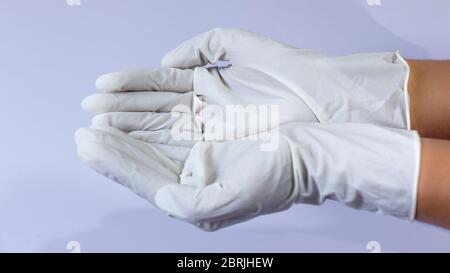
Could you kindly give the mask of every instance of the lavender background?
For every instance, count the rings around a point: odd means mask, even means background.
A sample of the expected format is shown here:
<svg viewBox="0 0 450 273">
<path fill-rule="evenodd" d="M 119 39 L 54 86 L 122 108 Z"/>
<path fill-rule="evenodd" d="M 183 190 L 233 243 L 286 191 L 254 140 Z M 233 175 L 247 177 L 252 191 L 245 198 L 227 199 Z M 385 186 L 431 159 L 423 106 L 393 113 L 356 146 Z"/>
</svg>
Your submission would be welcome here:
<svg viewBox="0 0 450 273">
<path fill-rule="evenodd" d="M 68 252 L 65 245 L 70 241 L 80 241 L 82 252 L 95 251 L 256 251 L 295 252 L 310 251 L 367 252 L 366 243 L 374 240 L 380 243 L 383 251 L 450 251 L 450 232 L 420 223 L 410 223 L 392 218 L 349 209 L 331 202 L 321 207 L 298 205 L 288 211 L 263 217 L 213 233 L 208 233 L 167 217 L 127 190 L 95 173 L 81 163 L 76 156 L 73 135 L 76 128 L 88 125 L 91 117 L 79 108 L 82 98 L 94 92 L 94 80 L 99 74 L 123 69 L 157 67 L 162 55 L 180 42 L 196 34 L 217 26 L 246 28 L 294 45 L 338 54 L 399 49 L 406 58 L 450 58 L 449 0 L 382 0 L 382 6 L 368 6 L 365 0 L 293 0 L 289 1 L 271 0 L 184 1 L 106 0 L 81 0 L 81 6 L 68 6 L 65 0 L 1 0 L 0 5 L 0 220 L 0 251 L 47 251 Z"/>
</svg>

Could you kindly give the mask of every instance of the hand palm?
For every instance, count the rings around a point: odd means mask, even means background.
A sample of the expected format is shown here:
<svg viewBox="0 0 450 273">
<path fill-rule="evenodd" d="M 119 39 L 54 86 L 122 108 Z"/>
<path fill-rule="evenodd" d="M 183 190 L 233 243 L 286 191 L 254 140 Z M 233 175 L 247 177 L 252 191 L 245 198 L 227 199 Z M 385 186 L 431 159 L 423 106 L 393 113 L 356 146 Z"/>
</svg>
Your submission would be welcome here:
<svg viewBox="0 0 450 273">
<path fill-rule="evenodd" d="M 126 133 L 115 128 L 103 126 L 79 130 L 76 135 L 79 155 L 85 163 L 111 179 L 125 186 L 169 214 L 207 230 L 213 230 L 252 218 L 258 215 L 285 209 L 293 203 L 294 195 L 289 151 L 286 144 L 273 151 L 261 151 L 261 141 L 242 140 L 221 142 L 187 141 L 175 141 L 165 130 L 157 131 L 137 129 Z M 284 168 L 276 169 L 281 164 Z"/>
</svg>

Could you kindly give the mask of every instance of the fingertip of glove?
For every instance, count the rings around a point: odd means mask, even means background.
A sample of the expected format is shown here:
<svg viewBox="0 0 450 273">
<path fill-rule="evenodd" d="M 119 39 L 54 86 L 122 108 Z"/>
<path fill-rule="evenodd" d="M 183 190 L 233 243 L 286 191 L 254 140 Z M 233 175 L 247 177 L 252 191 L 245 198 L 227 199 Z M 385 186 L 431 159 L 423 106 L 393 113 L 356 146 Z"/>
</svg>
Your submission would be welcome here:
<svg viewBox="0 0 450 273">
<path fill-rule="evenodd" d="M 75 132 L 74 139 L 75 137 L 75 142 L 77 146 L 77 153 L 79 158 L 84 162 L 88 162 L 93 160 L 97 160 L 102 157 L 105 153 L 105 148 L 102 142 L 102 133 L 94 129 L 90 128 L 80 128 Z"/>
<path fill-rule="evenodd" d="M 164 68 L 176 68 L 183 69 L 190 68 L 194 66 L 187 60 L 191 59 L 189 57 L 195 54 L 195 52 L 191 52 L 187 50 L 185 45 L 180 45 L 180 46 L 170 51 L 164 55 L 161 61 L 161 66 Z M 189 54 L 186 53 L 189 52 Z"/>
<path fill-rule="evenodd" d="M 90 133 L 88 128 L 80 128 L 75 132 L 74 137 L 77 148 L 78 149 L 76 149 L 78 157 L 84 162 L 87 161 L 86 152 L 84 151 L 88 150 L 92 150 L 91 149 L 86 147 L 86 144 L 90 142 L 86 141 L 87 137 L 88 138 L 89 133 Z"/>
<path fill-rule="evenodd" d="M 97 78 L 95 83 L 96 89 L 103 92 L 107 92 L 120 91 L 120 86 L 121 72 L 115 72 L 111 73 L 105 74 Z"/>
<path fill-rule="evenodd" d="M 84 111 L 91 113 L 96 113 L 96 110 L 95 110 L 98 103 L 97 95 L 92 95 L 83 99 L 81 103 L 81 106 Z"/>
<path fill-rule="evenodd" d="M 76 130 L 74 136 L 75 142 L 78 146 L 79 145 L 86 142 L 90 139 L 92 139 L 93 133 L 91 129 L 87 128 L 80 128 Z"/>
<path fill-rule="evenodd" d="M 81 106 L 84 111 L 91 113 L 93 109 L 92 104 L 93 104 L 91 96 L 87 96 L 89 97 L 84 98 L 81 103 Z"/>
<path fill-rule="evenodd" d="M 173 61 L 172 54 L 173 56 L 173 50 L 164 55 L 161 61 L 161 65 L 163 68 L 167 68 L 176 67 L 176 65 Z"/>
<path fill-rule="evenodd" d="M 114 109 L 115 101 L 114 97 L 111 93 L 110 95 L 106 94 L 94 94 L 83 99 L 81 103 L 81 107 L 82 107 L 84 111 L 95 114 L 104 113 L 110 111 Z"/>
</svg>

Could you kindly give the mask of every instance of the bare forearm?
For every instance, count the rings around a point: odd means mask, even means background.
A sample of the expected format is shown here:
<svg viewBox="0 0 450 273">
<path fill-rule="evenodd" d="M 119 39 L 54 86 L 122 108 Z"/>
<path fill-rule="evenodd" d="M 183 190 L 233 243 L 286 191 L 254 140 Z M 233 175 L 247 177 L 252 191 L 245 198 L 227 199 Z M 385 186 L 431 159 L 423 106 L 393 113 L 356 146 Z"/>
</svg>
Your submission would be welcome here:
<svg viewBox="0 0 450 273">
<path fill-rule="evenodd" d="M 419 180 L 417 202 L 417 206 L 416 219 L 428 223 L 445 227 L 450 229 L 450 141 L 425 138 L 422 138 L 421 166 Z"/>
<path fill-rule="evenodd" d="M 433 60 L 407 60 L 411 71 L 408 84 L 408 88 L 410 97 L 410 106 L 411 122 L 412 128 L 418 131 L 422 137 L 445 139 L 450 139 L 450 108 L 448 103 L 450 95 L 450 60 L 435 61 Z"/>
</svg>

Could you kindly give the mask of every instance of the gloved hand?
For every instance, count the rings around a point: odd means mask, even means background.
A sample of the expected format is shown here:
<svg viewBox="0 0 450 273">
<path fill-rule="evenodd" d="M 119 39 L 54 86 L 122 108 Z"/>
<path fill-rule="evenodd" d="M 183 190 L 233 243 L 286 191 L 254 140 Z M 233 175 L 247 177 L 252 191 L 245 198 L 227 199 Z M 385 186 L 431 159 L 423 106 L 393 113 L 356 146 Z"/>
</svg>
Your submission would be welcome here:
<svg viewBox="0 0 450 273">
<path fill-rule="evenodd" d="M 110 119 L 108 125 L 95 125 L 91 128 L 77 130 L 76 141 L 80 158 L 93 168 L 130 189 L 168 214 L 207 230 L 214 230 L 250 219 L 259 215 L 285 210 L 295 203 L 321 204 L 326 199 L 336 200 L 354 208 L 380 212 L 398 217 L 414 219 L 419 162 L 420 143 L 416 132 L 382 127 L 365 124 L 338 124 L 294 123 L 281 126 L 278 131 L 270 131 L 260 134 L 257 139 L 246 139 L 220 142 L 190 141 L 175 141 L 169 132 L 177 120 L 170 118 L 170 113 L 159 113 L 167 118 L 156 118 L 166 122 L 149 124 L 138 120 L 123 122 L 117 119 Z M 278 140 L 272 150 L 260 149 L 270 138 Z"/>
<path fill-rule="evenodd" d="M 194 113 L 195 123 L 202 128 L 207 123 L 231 133 L 225 136 L 218 130 L 211 131 L 207 126 L 203 132 L 206 140 L 218 140 L 235 139 L 295 121 L 331 123 L 344 122 L 354 122 L 367 123 L 397 128 L 409 128 L 408 97 L 406 91 L 408 67 L 405 61 L 396 53 L 378 53 L 358 54 L 340 57 L 327 56 L 310 50 L 298 49 L 272 40 L 260 35 L 242 30 L 228 29 L 214 29 L 186 41 L 163 58 L 163 69 L 121 72 L 104 75 L 97 80 L 97 88 L 110 93 L 95 95 L 87 98 L 82 105 L 87 111 L 98 113 L 110 112 L 169 111 L 188 112 Z M 243 132 L 223 120 L 224 107 L 239 105 L 247 107 L 243 112 L 258 117 L 258 122 L 251 122 L 246 126 L 247 132 Z M 230 66 L 220 68 L 214 67 L 206 68 L 201 66 L 223 60 L 232 62 Z M 141 92 L 143 91 L 171 91 L 169 92 Z M 139 91 L 130 93 L 117 91 Z"/>
<path fill-rule="evenodd" d="M 100 77 L 97 82 L 97 88 L 112 93 L 89 96 L 83 103 L 83 108 L 96 113 L 105 113 L 94 117 L 93 128 L 78 131 L 76 137 L 80 157 L 92 167 L 128 187 L 167 213 L 208 230 L 213 230 L 263 214 L 286 209 L 295 202 L 319 204 L 328 198 L 342 202 L 351 207 L 383 212 L 394 216 L 414 218 L 419 152 L 419 141 L 416 133 L 361 124 L 333 124 L 289 123 L 293 121 L 328 122 L 364 122 L 400 128 L 408 127 L 407 97 L 404 93 L 408 68 L 397 55 L 388 53 L 364 54 L 341 57 L 329 57 L 307 50 L 296 49 L 245 31 L 216 29 L 190 40 L 165 56 L 163 66 L 176 67 L 157 70 L 113 73 Z M 237 104 L 249 106 L 248 112 L 256 111 L 259 121 L 232 128 L 222 116 L 210 116 L 210 105 L 222 108 Z M 279 119 L 272 120 L 272 115 L 264 116 L 258 111 L 260 107 L 279 107 Z M 227 59 L 233 63 L 225 68 L 205 68 L 198 65 Z M 206 126 L 211 123 L 216 125 L 222 122 L 226 132 L 233 131 L 232 136 L 219 134 L 220 130 Z M 220 142 L 203 140 L 229 140 L 249 135 L 248 139 Z M 146 90 L 170 92 L 138 92 Z M 270 132 L 254 135 L 272 128 Z"/>
</svg>

